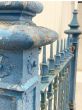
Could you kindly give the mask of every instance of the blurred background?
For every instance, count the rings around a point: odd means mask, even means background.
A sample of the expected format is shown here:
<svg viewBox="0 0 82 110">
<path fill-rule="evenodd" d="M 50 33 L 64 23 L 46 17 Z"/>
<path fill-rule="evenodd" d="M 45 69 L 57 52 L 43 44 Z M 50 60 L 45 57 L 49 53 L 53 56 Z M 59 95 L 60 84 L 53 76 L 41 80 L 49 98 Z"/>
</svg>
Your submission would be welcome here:
<svg viewBox="0 0 82 110">
<path fill-rule="evenodd" d="M 72 13 L 75 7 L 75 2 L 73 1 L 41 1 L 39 2 L 43 2 L 42 3 L 44 7 L 44 9 L 42 13 L 37 15 L 33 20 L 36 24 L 37 22 L 37 25 L 43 26 L 54 30 L 59 33 L 59 39 L 62 39 L 60 38 L 64 39 L 66 37 L 67 37 L 65 33 L 64 35 L 64 31 L 69 28 L 68 25 L 70 22 L 72 18 Z M 82 83 L 82 48 L 81 50 L 82 44 L 82 35 L 80 35 L 79 45 L 78 60 L 78 68 L 77 66 L 78 70 L 77 72 L 76 89 L 76 110 L 82 110 L 82 106 L 81 101 L 82 103 L 82 95 L 81 97 L 82 89 L 82 85 L 81 87 Z M 78 2 L 77 5 L 78 3 L 77 7 L 78 13 L 78 19 L 80 26 L 81 31 L 82 29 L 82 2 Z M 47 58 L 49 58 L 49 53 L 50 49 L 48 45 L 47 47 Z M 40 63 L 42 61 L 42 50 L 39 56 Z M 54 56 L 55 54 L 56 47 L 55 45 L 56 41 L 54 44 Z"/>
</svg>

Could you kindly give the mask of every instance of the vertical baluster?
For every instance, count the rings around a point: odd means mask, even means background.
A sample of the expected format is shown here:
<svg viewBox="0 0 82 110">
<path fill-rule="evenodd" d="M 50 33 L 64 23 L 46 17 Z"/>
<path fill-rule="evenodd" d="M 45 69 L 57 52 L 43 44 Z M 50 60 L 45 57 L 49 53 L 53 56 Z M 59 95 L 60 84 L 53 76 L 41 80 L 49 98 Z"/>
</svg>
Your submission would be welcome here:
<svg viewBox="0 0 82 110">
<path fill-rule="evenodd" d="M 67 99 L 67 93 L 68 95 L 67 86 L 67 79 L 68 81 L 67 76 L 66 68 L 67 68 L 65 65 L 64 69 L 63 74 L 64 72 L 63 76 L 64 80 L 63 78 L 63 91 L 64 89 L 63 93 L 64 92 L 63 96 L 64 94 L 63 101 L 64 101 L 63 104 L 63 109 L 66 110 L 67 108 L 67 101 L 66 103 Z M 67 39 L 67 43 L 65 39 L 64 38 L 64 49 L 65 59 L 69 57 L 69 39 Z"/>
<path fill-rule="evenodd" d="M 61 75 L 61 110 L 64 110 L 64 103 L 65 97 L 64 94 L 65 96 L 64 91 L 65 93 L 64 88 L 65 90 L 64 81 L 64 70 L 62 70 L 61 73 L 62 77 Z"/>
<path fill-rule="evenodd" d="M 68 58 L 70 55 L 70 49 L 69 51 L 70 45 L 70 36 L 68 35 L 66 42 L 66 57 Z"/>
<path fill-rule="evenodd" d="M 67 68 L 68 65 L 70 65 L 70 61 L 67 66 L 65 68 L 64 73 L 65 73 L 64 76 L 65 77 L 64 80 L 64 110 L 69 110 L 69 76 L 67 70 L 68 66 Z M 71 36 L 68 36 L 66 44 L 66 49 L 64 46 L 65 50 L 65 53 L 67 58 L 71 55 L 70 52 L 69 48 L 70 50 L 70 38 L 69 37 Z M 65 42 L 65 41 L 64 40 L 64 42 Z"/>
<path fill-rule="evenodd" d="M 64 87 L 64 105 L 63 106 L 64 110 L 67 110 L 67 94 L 68 93 L 67 89 L 68 91 L 67 86 L 67 69 L 66 71 L 67 67 L 65 67 L 64 70 L 64 79 L 63 83 Z"/>
<path fill-rule="evenodd" d="M 49 71 L 48 66 L 46 60 L 46 46 L 43 46 L 43 58 L 41 66 L 41 74 L 42 76 L 41 81 L 44 82 L 48 82 L 48 73 Z"/>
<path fill-rule="evenodd" d="M 64 39 L 64 58 L 66 59 L 67 58 L 67 54 L 66 45 L 66 39 Z"/>
<path fill-rule="evenodd" d="M 56 79 L 55 77 L 53 86 L 54 92 L 54 110 L 57 110 L 57 94 L 58 90 L 57 92 L 58 86 L 58 76 L 56 76 Z"/>
<path fill-rule="evenodd" d="M 64 110 L 65 107 L 64 107 L 65 93 L 65 81 L 64 83 L 65 78 L 65 74 L 64 70 L 65 66 L 60 73 L 60 81 L 61 95 L 61 110 Z M 64 62 L 66 58 L 66 51 L 67 53 L 66 48 L 66 40 L 65 39 L 63 40 L 65 41 L 61 40 L 61 47 L 62 45 L 61 49 L 62 48 L 60 53 L 61 55 L 61 63 L 65 63 Z M 63 46 L 63 41 L 64 43 L 64 44 Z"/>
<path fill-rule="evenodd" d="M 61 93 L 62 91 L 61 96 L 61 107 L 62 109 L 60 110 L 66 110 L 66 75 L 65 68 L 67 67 L 64 67 L 61 72 L 61 89 L 62 87 Z"/>
<path fill-rule="evenodd" d="M 60 97 L 61 95 L 60 102 L 61 102 L 60 109 L 63 110 L 64 110 L 64 88 L 65 90 L 64 83 L 64 71 L 63 69 L 60 73 L 60 75 L 59 80 L 60 78 L 59 84 L 60 82 L 60 87 L 61 89 L 59 91 L 61 90 L 60 94 L 61 92 Z M 63 44 L 63 40 L 61 40 L 61 48 L 60 46 L 61 50 L 60 48 L 61 59 L 61 63 L 64 63 L 66 52 L 65 39 L 64 42 L 64 47 Z"/>
<path fill-rule="evenodd" d="M 43 46 L 43 63 L 46 64 L 46 46 Z"/>
<path fill-rule="evenodd" d="M 53 44 L 54 43 L 50 44 L 50 58 L 48 59 L 49 63 L 49 74 L 53 75 L 52 74 L 54 75 L 54 71 L 53 73 L 54 69 L 54 63 L 53 50 Z M 51 110 L 52 110 L 52 106 L 51 105 L 53 101 L 51 98 L 49 101 L 49 104 L 48 109 Z M 49 90 L 49 91 L 53 92 L 52 91 L 53 88 L 51 87 L 52 85 L 51 83 L 50 86 L 49 88 L 50 88 L 51 88 L 51 91 L 50 89 Z M 53 98 L 53 93 L 52 96 Z M 48 96 L 48 98 L 49 98 L 49 97 Z"/>
<path fill-rule="evenodd" d="M 42 92 L 41 93 L 41 110 L 47 110 L 47 104 L 46 95 L 47 95 L 46 91 Z"/>
<path fill-rule="evenodd" d="M 69 85 L 70 87 L 69 83 L 69 79 L 70 71 L 68 70 L 72 69 L 70 67 L 71 62 L 69 62 L 67 66 L 66 79 L 66 108 L 67 106 L 66 110 L 69 110 Z M 70 41 L 70 34 L 68 34 L 67 43 L 67 49 L 68 57 L 72 56 L 71 55 L 70 50 L 70 44 L 71 46 Z"/>
<path fill-rule="evenodd" d="M 67 75 L 66 79 L 67 77 L 66 81 L 67 79 L 66 86 L 66 92 L 67 90 L 66 94 L 67 92 L 66 97 L 67 109 L 68 110 L 69 110 L 69 77 L 70 73 L 69 68 L 70 70 L 70 64 L 69 62 L 67 69 Z"/>
<path fill-rule="evenodd" d="M 62 64 L 64 61 L 64 56 L 63 45 L 63 40 L 61 38 L 61 47 L 60 48 L 61 60 L 60 60 Z"/>
<path fill-rule="evenodd" d="M 70 95 L 69 99 L 70 103 L 69 101 L 70 105 L 70 110 L 74 110 L 75 108 L 74 109 L 75 103 L 75 93 L 76 79 L 77 65 L 77 61 L 78 47 L 79 36 L 81 33 L 82 32 L 78 29 L 79 27 L 79 25 L 77 19 L 77 10 L 74 10 L 73 15 L 73 17 L 71 22 L 69 26 L 70 28 L 70 30 L 66 30 L 65 33 L 67 34 L 71 34 L 72 36 L 72 52 L 74 55 L 73 59 L 72 57 L 71 66 L 70 81 L 70 93 L 69 97 Z"/>
<path fill-rule="evenodd" d="M 49 69 L 50 73 L 54 71 L 54 64 L 53 51 L 53 43 L 51 43 L 50 46 L 50 52 L 49 65 Z"/>
<path fill-rule="evenodd" d="M 59 79 L 58 86 L 58 110 L 62 110 L 62 84 L 61 75 L 62 73 L 60 71 L 59 75 Z"/>
<path fill-rule="evenodd" d="M 60 65 L 60 60 L 59 47 L 59 40 L 57 40 L 57 46 L 55 58 L 55 67 L 59 67 Z"/>
<path fill-rule="evenodd" d="M 66 67 L 65 66 L 61 72 L 61 76 L 62 74 L 61 79 L 61 89 L 62 87 L 61 92 L 61 110 L 66 110 L 67 106 L 66 100 L 67 96 L 66 97 L 67 92 L 66 94 L 67 90 L 67 84 L 66 86 L 67 82 L 66 75 L 67 75 L 66 71 Z"/>
<path fill-rule="evenodd" d="M 48 88 L 48 94 L 47 92 L 48 96 L 48 110 L 52 110 L 52 105 L 53 93 L 53 83 L 51 83 Z"/>
<path fill-rule="evenodd" d="M 64 70 L 65 77 L 64 80 L 64 110 L 69 110 L 69 76 L 67 68 L 68 70 L 68 66 L 66 66 Z"/>
<path fill-rule="evenodd" d="M 59 39 L 57 42 L 57 47 L 55 59 L 55 67 L 56 69 L 60 68 L 60 59 L 59 46 Z M 60 79 L 60 74 L 59 72 L 58 79 L 58 83 L 57 81 L 58 85 L 58 106 L 57 104 L 58 110 L 60 110 L 61 106 L 61 101 L 60 103 L 61 99 L 61 88 L 60 84 L 61 86 Z M 55 105 L 55 104 L 54 103 L 54 105 Z"/>
<path fill-rule="evenodd" d="M 70 33 L 67 38 L 67 48 L 68 58 L 70 55 Z"/>
<path fill-rule="evenodd" d="M 53 88 L 54 90 L 54 108 L 53 106 L 54 110 L 58 109 L 57 108 L 57 94 L 58 90 L 57 92 L 58 79 L 58 75 L 54 80 Z M 54 65 L 55 65 L 55 69 L 59 67 L 60 67 L 60 61 L 59 48 L 59 40 L 57 40 L 57 46 L 55 58 Z"/>
</svg>

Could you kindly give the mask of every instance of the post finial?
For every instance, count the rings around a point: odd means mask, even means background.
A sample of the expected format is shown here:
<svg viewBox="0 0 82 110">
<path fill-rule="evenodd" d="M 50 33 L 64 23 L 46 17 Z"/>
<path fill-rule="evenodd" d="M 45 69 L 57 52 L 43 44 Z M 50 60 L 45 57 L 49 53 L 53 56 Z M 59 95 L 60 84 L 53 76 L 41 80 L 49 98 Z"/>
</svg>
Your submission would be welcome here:
<svg viewBox="0 0 82 110">
<path fill-rule="evenodd" d="M 73 12 L 73 17 L 71 23 L 69 24 L 70 28 L 78 28 L 79 26 L 79 24 L 77 18 L 77 16 L 78 12 L 75 8 Z"/>
<path fill-rule="evenodd" d="M 78 12 L 75 8 L 73 12 L 73 17 L 71 23 L 69 25 L 70 29 L 65 31 L 63 31 L 67 34 L 76 34 L 78 36 L 80 33 L 81 35 L 81 32 L 79 28 L 79 24 L 77 18 L 77 16 Z"/>
</svg>

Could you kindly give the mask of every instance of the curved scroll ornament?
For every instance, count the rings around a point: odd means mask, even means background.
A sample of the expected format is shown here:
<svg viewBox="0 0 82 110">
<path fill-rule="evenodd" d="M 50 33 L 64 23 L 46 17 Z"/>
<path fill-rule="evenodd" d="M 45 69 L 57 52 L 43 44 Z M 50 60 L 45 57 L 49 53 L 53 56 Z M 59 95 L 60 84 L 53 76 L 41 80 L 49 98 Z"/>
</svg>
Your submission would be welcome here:
<svg viewBox="0 0 82 110">
<path fill-rule="evenodd" d="M 4 56 L 0 56 L 0 78 L 3 78 L 10 75 L 11 71 L 12 70 L 14 66 L 11 64 L 9 64 L 8 59 L 8 57 Z"/>
</svg>

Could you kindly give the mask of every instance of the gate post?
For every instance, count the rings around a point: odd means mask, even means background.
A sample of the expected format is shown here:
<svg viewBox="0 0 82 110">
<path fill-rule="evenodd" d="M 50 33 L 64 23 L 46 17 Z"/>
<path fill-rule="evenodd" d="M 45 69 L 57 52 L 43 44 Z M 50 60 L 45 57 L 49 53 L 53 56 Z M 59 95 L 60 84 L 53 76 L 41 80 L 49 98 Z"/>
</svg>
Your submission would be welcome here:
<svg viewBox="0 0 82 110">
<path fill-rule="evenodd" d="M 57 33 L 49 29 L 43 27 L 37 26 L 32 22 L 32 17 L 33 17 L 38 13 L 40 13 L 43 9 L 43 5 L 38 2 L 26 1 L 28 2 L 12 1 L 8 1 L 6 2 L 0 2 L 0 110 L 40 110 L 40 79 L 38 75 L 39 72 L 38 65 L 39 60 L 38 62 L 39 47 L 54 42 L 57 38 L 58 37 Z"/>
<path fill-rule="evenodd" d="M 81 33 L 82 32 L 78 29 L 79 27 L 79 25 L 77 19 L 77 14 L 78 14 L 77 10 L 74 10 L 73 14 L 73 18 L 70 24 L 69 23 L 70 30 L 66 30 L 65 33 L 69 35 L 71 34 L 72 36 L 72 45 L 71 50 L 72 48 L 72 53 L 74 56 L 72 59 L 71 63 L 71 67 L 70 80 L 70 89 L 69 98 L 69 102 L 70 110 L 74 110 L 75 102 L 75 93 L 76 79 L 77 65 L 78 50 L 79 36 Z"/>
</svg>

